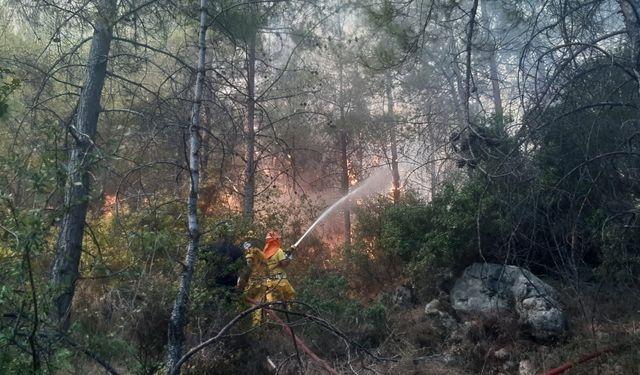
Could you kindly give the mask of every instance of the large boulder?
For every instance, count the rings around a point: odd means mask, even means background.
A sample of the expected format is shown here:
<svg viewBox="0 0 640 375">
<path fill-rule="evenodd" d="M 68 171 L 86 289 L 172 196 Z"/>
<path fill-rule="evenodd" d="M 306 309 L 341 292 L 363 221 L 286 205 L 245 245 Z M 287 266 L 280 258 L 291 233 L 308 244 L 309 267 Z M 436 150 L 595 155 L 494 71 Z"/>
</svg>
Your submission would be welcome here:
<svg viewBox="0 0 640 375">
<path fill-rule="evenodd" d="M 567 319 L 558 301 L 557 294 L 554 289 L 527 270 L 514 266 L 485 263 L 475 263 L 467 268 L 456 281 L 450 293 L 451 305 L 461 317 L 476 317 L 480 314 L 489 315 L 516 314 L 519 323 L 529 331 L 535 338 L 547 340 L 557 338 L 565 334 L 567 325 Z"/>
</svg>

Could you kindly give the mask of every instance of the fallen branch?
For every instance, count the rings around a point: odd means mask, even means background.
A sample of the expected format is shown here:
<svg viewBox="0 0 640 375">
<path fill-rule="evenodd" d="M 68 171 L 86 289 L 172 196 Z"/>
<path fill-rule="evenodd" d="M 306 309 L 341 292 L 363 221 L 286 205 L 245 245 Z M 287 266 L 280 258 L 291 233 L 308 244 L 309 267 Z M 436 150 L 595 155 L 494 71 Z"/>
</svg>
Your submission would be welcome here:
<svg viewBox="0 0 640 375">
<path fill-rule="evenodd" d="M 295 340 L 296 344 L 308 354 L 310 358 L 329 373 L 337 375 L 337 371 L 329 366 L 324 360 L 319 357 L 298 337 L 291 332 L 289 325 L 278 316 L 276 312 L 286 313 L 308 319 L 318 324 L 323 328 L 333 333 L 344 340 L 378 361 L 391 361 L 396 362 L 396 359 L 379 357 L 361 345 L 353 341 L 345 334 L 324 319 L 307 313 L 276 308 L 273 306 L 284 306 L 286 303 L 278 301 L 269 303 L 257 303 L 237 315 L 231 320 L 214 336 L 193 347 L 178 360 L 173 370 L 169 372 L 169 375 L 175 375 L 179 374 L 181 366 L 195 354 L 201 350 L 213 344 L 221 339 L 228 337 L 227 332 L 237 323 L 242 319 L 257 310 L 261 309 L 281 326 L 284 332 Z M 287 304 L 297 304 L 315 311 L 313 307 L 305 303 L 297 301 L 287 301 Z"/>
<path fill-rule="evenodd" d="M 236 323 L 246 316 L 250 314 L 254 311 L 262 308 L 266 306 L 271 305 L 269 302 L 264 304 L 255 305 L 250 308 L 245 310 L 236 316 L 230 321 L 213 337 L 197 345 L 191 349 L 180 358 L 176 363 L 174 367 L 168 375 L 175 375 L 179 374 L 181 366 L 195 354 L 199 351 L 221 339 Z"/>
<path fill-rule="evenodd" d="M 120 375 L 110 364 L 88 349 L 78 344 L 67 337 L 63 337 L 63 341 L 65 341 L 70 347 L 83 353 L 101 365 L 109 374 L 114 375 Z"/>
<path fill-rule="evenodd" d="M 313 321 L 319 324 L 323 328 L 333 333 L 340 338 L 344 340 L 355 347 L 361 350 L 366 354 L 378 361 L 383 362 L 397 362 L 397 359 L 377 356 L 368 349 L 363 346 L 352 340 L 345 334 L 324 319 L 317 316 L 311 315 L 303 312 L 293 311 L 287 311 L 289 314 L 299 316 Z M 289 303 L 295 303 L 304 306 L 313 310 L 311 306 L 302 302 L 294 301 L 289 301 Z M 279 312 L 284 312 L 284 310 L 280 310 L 273 308 L 272 310 Z"/>
</svg>

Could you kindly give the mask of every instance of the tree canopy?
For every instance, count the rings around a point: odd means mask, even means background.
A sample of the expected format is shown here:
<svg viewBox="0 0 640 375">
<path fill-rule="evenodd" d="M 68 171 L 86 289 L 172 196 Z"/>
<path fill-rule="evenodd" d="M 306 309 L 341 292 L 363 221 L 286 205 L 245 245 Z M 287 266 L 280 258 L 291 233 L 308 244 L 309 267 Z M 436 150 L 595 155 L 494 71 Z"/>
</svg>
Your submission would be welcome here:
<svg viewBox="0 0 640 375">
<path fill-rule="evenodd" d="M 550 1 L 471 0 L 347 1 L 155 1 L 0 0 L 0 306 L 0 373 L 88 373 L 103 369 L 110 373 L 266 373 L 270 371 L 359 371 L 374 363 L 388 363 L 404 350 L 391 325 L 401 319 L 387 296 L 400 285 L 411 285 L 420 301 L 445 293 L 442 283 L 476 261 L 519 265 L 571 289 L 587 323 L 583 284 L 623 288 L 635 299 L 640 265 L 640 132 L 640 0 Z M 249 327 L 252 306 L 230 280 L 247 272 L 244 257 L 229 256 L 246 242 L 261 249 L 267 231 L 281 232 L 285 246 L 300 242 L 288 272 L 299 297 L 293 302 L 267 310 L 283 317 L 284 334 L 274 335 L 273 327 Z M 415 357 L 429 356 L 436 346 L 418 340 Z M 317 361 L 297 339 L 311 336 L 309 351 L 323 353 Z M 596 292 L 589 302 L 598 305 L 602 296 Z M 337 336 L 346 348 L 331 345 Z M 320 216 L 309 236 L 301 238 Z"/>
</svg>

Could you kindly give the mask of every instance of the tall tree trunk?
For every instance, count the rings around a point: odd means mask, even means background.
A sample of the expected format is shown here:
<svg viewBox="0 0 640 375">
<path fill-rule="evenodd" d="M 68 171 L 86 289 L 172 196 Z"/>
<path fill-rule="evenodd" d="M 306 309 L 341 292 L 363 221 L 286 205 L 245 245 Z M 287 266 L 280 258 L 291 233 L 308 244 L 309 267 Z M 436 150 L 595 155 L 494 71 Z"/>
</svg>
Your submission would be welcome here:
<svg viewBox="0 0 640 375">
<path fill-rule="evenodd" d="M 255 104 L 255 72 L 256 50 L 256 33 L 252 33 L 247 46 L 247 56 L 246 60 L 247 78 L 247 92 L 246 105 L 247 115 L 245 125 L 245 139 L 246 151 L 245 158 L 246 162 L 244 174 L 245 182 L 243 204 L 243 217 L 250 222 L 253 218 L 254 212 L 255 184 L 256 185 L 255 175 L 257 168 L 255 157 Z"/>
<path fill-rule="evenodd" d="M 288 150 L 291 170 L 292 182 L 292 189 L 295 195 L 297 193 L 297 170 L 295 150 L 296 150 L 296 141 L 295 132 L 293 132 L 291 137 L 291 148 Z"/>
<path fill-rule="evenodd" d="M 446 72 L 446 69 L 443 68 L 449 87 L 454 104 L 456 107 L 456 115 L 460 123 L 459 125 L 461 129 L 467 126 L 465 103 L 466 102 L 465 95 L 464 81 L 462 74 L 460 63 L 458 63 L 456 58 L 451 66 L 451 75 Z M 454 46 L 452 47 L 457 51 L 458 49 L 457 36 L 454 34 L 452 29 L 448 31 L 447 37 Z"/>
<path fill-rule="evenodd" d="M 494 40 L 492 44 L 489 48 L 488 54 L 490 79 L 492 87 L 492 94 L 494 105 L 494 111 L 496 120 L 499 125 L 502 125 L 503 121 L 503 109 L 500 86 L 497 58 L 497 44 Z M 493 37 L 493 33 L 486 3 L 488 0 L 481 0 L 481 16 L 486 29 L 490 33 L 489 38 Z"/>
<path fill-rule="evenodd" d="M 435 161 L 431 163 L 430 164 L 430 200 L 432 201 L 436 195 L 438 190 L 437 189 L 439 182 L 438 164 Z"/>
<path fill-rule="evenodd" d="M 432 201 L 436 195 L 438 190 L 439 178 L 439 163 L 437 160 L 436 151 L 434 150 L 431 154 L 434 160 L 431 160 L 430 165 L 430 200 Z M 434 130 L 432 126 L 428 126 L 427 130 L 429 137 L 429 143 L 432 145 L 437 145 L 438 141 Z M 448 127 L 448 125 L 444 124 Z"/>
<path fill-rule="evenodd" d="M 464 126 L 465 122 L 464 115 L 464 110 L 461 104 L 462 95 L 461 97 L 462 90 L 460 88 L 459 83 L 462 81 L 458 79 L 459 74 L 455 73 L 458 71 L 457 67 L 454 67 L 453 78 L 447 73 L 444 74 L 448 84 L 449 88 L 450 95 L 453 100 L 454 110 L 455 108 L 456 119 L 458 122 L 460 127 Z M 454 78 L 457 80 L 454 82 Z"/>
<path fill-rule="evenodd" d="M 489 62 L 490 66 L 490 78 L 492 86 L 492 92 L 494 104 L 495 116 L 499 125 L 503 124 L 504 111 L 503 108 L 501 94 L 497 60 L 496 55 L 496 47 L 494 46 L 490 53 L 490 58 Z"/>
<path fill-rule="evenodd" d="M 340 167 L 341 172 L 340 177 L 340 188 L 342 196 L 348 195 L 350 186 L 349 173 L 348 146 L 348 135 L 346 127 L 346 118 L 345 113 L 346 101 L 344 93 L 344 69 L 341 55 L 339 58 L 339 85 L 338 102 L 340 114 L 339 132 L 338 137 L 339 137 Z M 343 216 L 344 220 L 344 245 L 348 247 L 351 243 L 351 229 L 350 210 L 348 206 L 344 208 Z"/>
<path fill-rule="evenodd" d="M 168 328 L 167 369 L 171 372 L 178 370 L 174 368 L 182 355 L 184 339 L 184 328 L 186 324 L 187 312 L 200 235 L 197 212 L 199 184 L 200 150 L 200 115 L 202 103 L 205 74 L 206 50 L 207 12 L 208 0 L 201 0 L 200 7 L 199 53 L 192 111 L 189 129 L 189 163 L 190 189 L 187 207 L 189 240 L 183 265 L 183 269 Z"/>
<path fill-rule="evenodd" d="M 618 0 L 622 12 L 627 33 L 631 42 L 631 48 L 633 69 L 639 90 L 640 92 L 640 0 Z"/>
<path fill-rule="evenodd" d="M 472 6 L 470 13 L 470 20 L 467 27 L 466 44 L 467 42 L 466 49 L 465 78 L 464 90 L 465 88 L 464 97 L 464 106 L 466 125 L 471 128 L 472 123 L 470 109 L 470 103 L 471 95 L 476 89 L 473 83 L 472 70 L 472 51 L 474 31 L 476 22 L 476 16 L 479 0 L 474 0 Z"/>
<path fill-rule="evenodd" d="M 102 0 L 97 5 L 97 15 L 94 25 L 94 29 L 85 81 L 79 100 L 75 125 L 70 129 L 74 140 L 67 165 L 67 178 L 65 186 L 64 210 L 50 278 L 52 304 L 49 318 L 62 331 L 67 331 L 69 324 L 70 310 L 78 277 L 86 215 L 91 192 L 90 179 L 91 166 L 94 162 L 94 143 L 100 110 L 101 95 L 106 75 L 107 63 L 112 37 L 113 24 L 116 14 L 116 0 Z"/>
<path fill-rule="evenodd" d="M 349 176 L 348 143 L 348 137 L 346 129 L 342 128 L 339 132 L 340 156 L 341 177 L 340 181 L 341 195 L 346 196 L 349 192 L 350 185 Z M 351 231 L 350 209 L 346 206 L 343 213 L 344 217 L 344 242 L 345 246 L 350 245 L 351 241 L 350 237 Z M 344 114 L 341 114 L 341 123 L 344 127 Z"/>
<path fill-rule="evenodd" d="M 393 196 L 393 202 L 396 203 L 400 200 L 400 176 L 398 163 L 397 140 L 397 130 L 394 111 L 393 86 L 392 76 L 388 73 L 386 75 L 386 86 L 387 108 L 390 135 L 391 161 L 392 180 L 393 190 L 392 192 Z"/>
<path fill-rule="evenodd" d="M 201 132 L 201 146 L 200 177 L 201 182 L 206 186 L 209 175 L 208 170 L 212 147 L 212 139 L 211 134 L 213 130 L 211 125 L 213 122 L 213 116 L 209 104 L 207 104 L 209 99 L 206 91 L 203 91 L 203 110 L 204 120 L 203 127 L 204 131 Z"/>
</svg>

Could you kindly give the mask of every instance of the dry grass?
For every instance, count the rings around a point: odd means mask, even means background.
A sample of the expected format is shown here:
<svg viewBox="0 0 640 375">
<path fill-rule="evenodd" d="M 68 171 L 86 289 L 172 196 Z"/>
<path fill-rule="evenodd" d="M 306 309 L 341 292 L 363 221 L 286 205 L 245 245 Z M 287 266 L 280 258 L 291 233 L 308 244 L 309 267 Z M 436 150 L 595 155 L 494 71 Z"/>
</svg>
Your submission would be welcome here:
<svg viewBox="0 0 640 375">
<path fill-rule="evenodd" d="M 531 360 L 540 372 L 547 371 L 568 362 L 574 363 L 587 354 L 613 349 L 612 351 L 601 355 L 587 362 L 578 365 L 567 374 L 640 374 L 638 362 L 640 355 L 640 291 L 632 288 L 623 288 L 616 285 L 598 285 L 583 283 L 576 287 L 558 287 L 570 318 L 571 326 L 571 335 L 566 341 L 549 345 L 538 345 L 535 351 L 526 352 L 523 356 Z"/>
<path fill-rule="evenodd" d="M 571 333 L 566 340 L 558 342 L 535 342 L 519 329 L 515 318 L 502 316 L 486 317 L 461 325 L 453 333 L 434 317 L 425 315 L 423 306 L 396 309 L 388 319 L 387 337 L 374 350 L 380 357 L 394 357 L 396 362 L 379 362 L 353 349 L 348 354 L 344 343 L 330 335 L 320 336 L 303 328 L 298 328 L 300 334 L 305 337 L 309 346 L 341 373 L 369 373 L 373 370 L 380 374 L 517 374 L 520 361 L 529 360 L 536 374 L 559 366 L 566 362 L 574 362 L 585 354 L 631 342 L 635 344 L 580 365 L 566 374 L 640 374 L 640 342 L 637 338 L 640 332 L 640 290 L 585 285 L 578 288 L 558 287 L 571 323 Z M 142 353 L 148 352 L 151 357 L 136 359 L 144 367 L 161 360 L 162 346 L 166 337 L 166 316 L 158 313 L 169 311 L 151 290 L 145 290 L 136 298 L 138 309 L 130 309 L 132 298 L 104 288 L 100 282 L 84 281 L 79 287 L 74 308 L 76 319 L 86 329 L 91 329 L 98 334 L 115 334 Z M 280 374 L 293 374 L 300 373 L 291 340 L 283 335 L 280 327 L 270 327 L 248 335 L 226 340 L 219 346 L 209 348 L 193 358 L 185 368 L 186 373 L 209 373 L 224 374 L 273 372 L 266 361 L 267 355 L 280 369 Z M 303 354 L 301 358 L 305 374 L 313 375 L 323 372 Z M 99 370 L 87 361 L 76 365 L 72 373 L 92 373 Z M 195 331 L 195 319 L 190 327 Z"/>
</svg>

